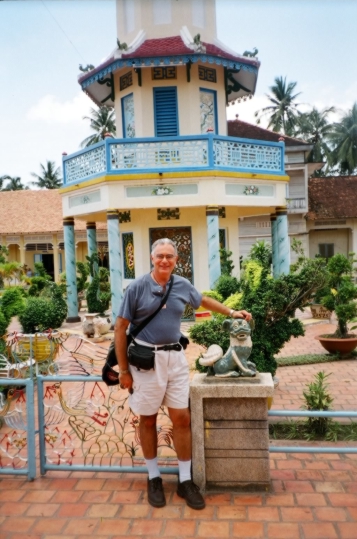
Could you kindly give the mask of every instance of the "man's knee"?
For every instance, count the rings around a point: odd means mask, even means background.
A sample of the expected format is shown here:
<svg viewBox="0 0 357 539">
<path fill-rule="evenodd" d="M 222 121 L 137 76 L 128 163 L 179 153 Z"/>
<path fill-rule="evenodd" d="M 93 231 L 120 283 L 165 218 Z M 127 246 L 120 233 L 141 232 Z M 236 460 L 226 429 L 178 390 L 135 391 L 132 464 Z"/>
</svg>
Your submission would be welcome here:
<svg viewBox="0 0 357 539">
<path fill-rule="evenodd" d="M 153 414 L 155 415 L 146 416 L 142 415 L 140 417 L 140 428 L 152 428 L 157 425 L 156 424 L 157 418 L 157 414 Z"/>
<path fill-rule="evenodd" d="M 169 409 L 169 414 L 174 428 L 189 428 L 191 423 L 190 413 L 190 409 Z"/>
</svg>

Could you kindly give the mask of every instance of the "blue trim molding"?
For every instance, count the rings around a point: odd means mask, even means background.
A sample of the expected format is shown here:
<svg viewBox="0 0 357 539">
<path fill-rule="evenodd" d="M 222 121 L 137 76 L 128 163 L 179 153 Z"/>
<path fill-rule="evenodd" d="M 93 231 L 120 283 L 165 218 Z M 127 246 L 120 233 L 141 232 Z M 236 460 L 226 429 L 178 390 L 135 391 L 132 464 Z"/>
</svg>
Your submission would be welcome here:
<svg viewBox="0 0 357 539">
<path fill-rule="evenodd" d="M 218 65 L 231 69 L 247 71 L 257 74 L 258 72 L 258 68 L 249 64 L 246 64 L 242 62 L 225 59 L 211 55 L 201 54 L 193 54 L 192 55 L 166 56 L 142 58 L 121 59 L 113 60 L 112 63 L 101 69 L 96 73 L 81 81 L 80 84 L 83 90 L 99 80 L 101 80 L 109 74 L 114 72 L 124 67 L 132 68 L 145 67 L 164 65 L 183 65 L 190 62 L 195 63 L 199 62 Z"/>
</svg>

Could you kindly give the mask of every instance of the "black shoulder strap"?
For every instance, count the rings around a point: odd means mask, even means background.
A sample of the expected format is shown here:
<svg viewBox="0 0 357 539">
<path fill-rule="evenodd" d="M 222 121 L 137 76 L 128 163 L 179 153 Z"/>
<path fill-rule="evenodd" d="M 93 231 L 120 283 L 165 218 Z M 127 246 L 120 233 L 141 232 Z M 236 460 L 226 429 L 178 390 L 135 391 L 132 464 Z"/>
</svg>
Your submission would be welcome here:
<svg viewBox="0 0 357 539">
<path fill-rule="evenodd" d="M 166 302 L 169 296 L 173 283 L 174 279 L 174 275 L 171 275 L 169 287 L 158 308 L 150 315 L 138 326 L 133 330 L 129 333 L 134 337 L 142 331 L 146 326 L 158 313 Z"/>
</svg>

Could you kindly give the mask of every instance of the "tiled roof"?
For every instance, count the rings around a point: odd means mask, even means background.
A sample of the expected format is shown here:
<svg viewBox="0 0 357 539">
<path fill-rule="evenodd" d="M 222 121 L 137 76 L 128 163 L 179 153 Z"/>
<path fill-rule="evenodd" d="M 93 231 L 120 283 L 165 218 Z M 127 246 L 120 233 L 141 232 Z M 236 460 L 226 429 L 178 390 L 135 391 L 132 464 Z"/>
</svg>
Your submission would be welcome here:
<svg viewBox="0 0 357 539">
<path fill-rule="evenodd" d="M 280 134 L 264 128 L 237 119 L 228 121 L 228 136 L 231 136 L 264 141 L 277 142 L 283 137 L 285 146 L 303 146 L 310 145 L 302 140 Z"/>
<path fill-rule="evenodd" d="M 128 54 L 122 54 L 122 59 L 152 57 L 178 55 L 196 54 L 196 51 L 187 47 L 180 36 L 169 37 L 145 40 L 136 50 Z M 206 50 L 204 54 L 216 56 L 232 60 L 240 60 L 244 59 L 244 63 L 251 63 L 256 65 L 258 61 L 250 59 L 247 57 L 242 58 L 242 56 L 234 55 L 212 44 L 202 42 Z"/>
<path fill-rule="evenodd" d="M 309 211 L 307 215 L 308 219 L 312 220 L 321 219 L 344 219 L 357 217 L 357 176 L 339 176 L 337 177 L 330 177 L 310 178 L 308 191 L 309 193 Z"/>
<path fill-rule="evenodd" d="M 58 190 L 25 190 L 23 191 L 16 191 L 0 192 L 0 235 L 17 234 L 24 233 L 28 234 L 35 233 L 55 233 L 63 230 L 62 203 L 61 195 Z M 86 221 L 75 220 L 75 230 L 86 230 Z M 97 229 L 106 229 L 106 223 L 97 223 Z"/>
</svg>

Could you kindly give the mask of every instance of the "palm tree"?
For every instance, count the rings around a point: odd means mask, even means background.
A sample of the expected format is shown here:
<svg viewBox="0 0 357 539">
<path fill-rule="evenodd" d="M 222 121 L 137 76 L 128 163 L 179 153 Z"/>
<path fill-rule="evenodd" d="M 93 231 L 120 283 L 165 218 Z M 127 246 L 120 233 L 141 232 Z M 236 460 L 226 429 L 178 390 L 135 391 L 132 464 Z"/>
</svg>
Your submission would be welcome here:
<svg viewBox="0 0 357 539">
<path fill-rule="evenodd" d="M 21 177 L 12 177 L 7 175 L 1 177 L 1 180 L 9 180 L 9 182 L 6 186 L 6 187 L 2 188 L 2 191 L 11 191 L 24 190 L 28 190 L 29 188 L 30 187 L 24 185 L 21 181 Z"/>
<path fill-rule="evenodd" d="M 337 169 L 339 173 L 343 175 L 346 174 L 350 175 L 357 172 L 357 101 L 348 112 L 343 116 L 339 122 L 333 124 L 331 134 L 329 135 L 329 139 L 333 147 L 331 157 L 332 164 L 338 167 Z"/>
<path fill-rule="evenodd" d="M 315 145 L 309 156 L 309 161 L 318 163 L 330 161 L 331 150 L 328 144 L 328 138 L 332 131 L 332 125 L 328 120 L 329 115 L 335 112 L 335 108 L 332 107 L 319 111 L 314 106 L 310 112 L 303 113 L 298 117 L 296 126 L 294 136 L 301 138 L 308 143 Z"/>
<path fill-rule="evenodd" d="M 45 165 L 40 164 L 41 171 L 40 175 L 33 173 L 30 174 L 34 177 L 38 180 L 30 183 L 35 186 L 41 189 L 59 189 L 62 185 L 61 171 L 60 167 L 56 167 L 55 162 L 47 160 Z"/>
<path fill-rule="evenodd" d="M 91 108 L 91 116 L 84 116 L 83 119 L 90 121 L 90 127 L 96 133 L 91 135 L 85 139 L 81 143 L 81 147 L 84 148 L 99 142 L 104 139 L 106 134 L 108 134 L 115 137 L 116 133 L 115 116 L 115 111 L 106 107 L 102 106 L 96 110 L 96 109 Z"/>
<path fill-rule="evenodd" d="M 262 116 L 269 116 L 269 121 L 268 128 L 272 128 L 273 131 L 282 133 L 289 136 L 293 136 L 298 117 L 300 113 L 297 109 L 298 105 L 295 100 L 300 93 L 293 94 L 293 93 L 298 82 L 294 82 L 286 83 L 286 77 L 276 77 L 273 86 L 269 87 L 271 94 L 266 94 L 266 95 L 272 105 L 265 107 L 260 111 L 255 112 L 255 116 L 259 125 Z"/>
</svg>

